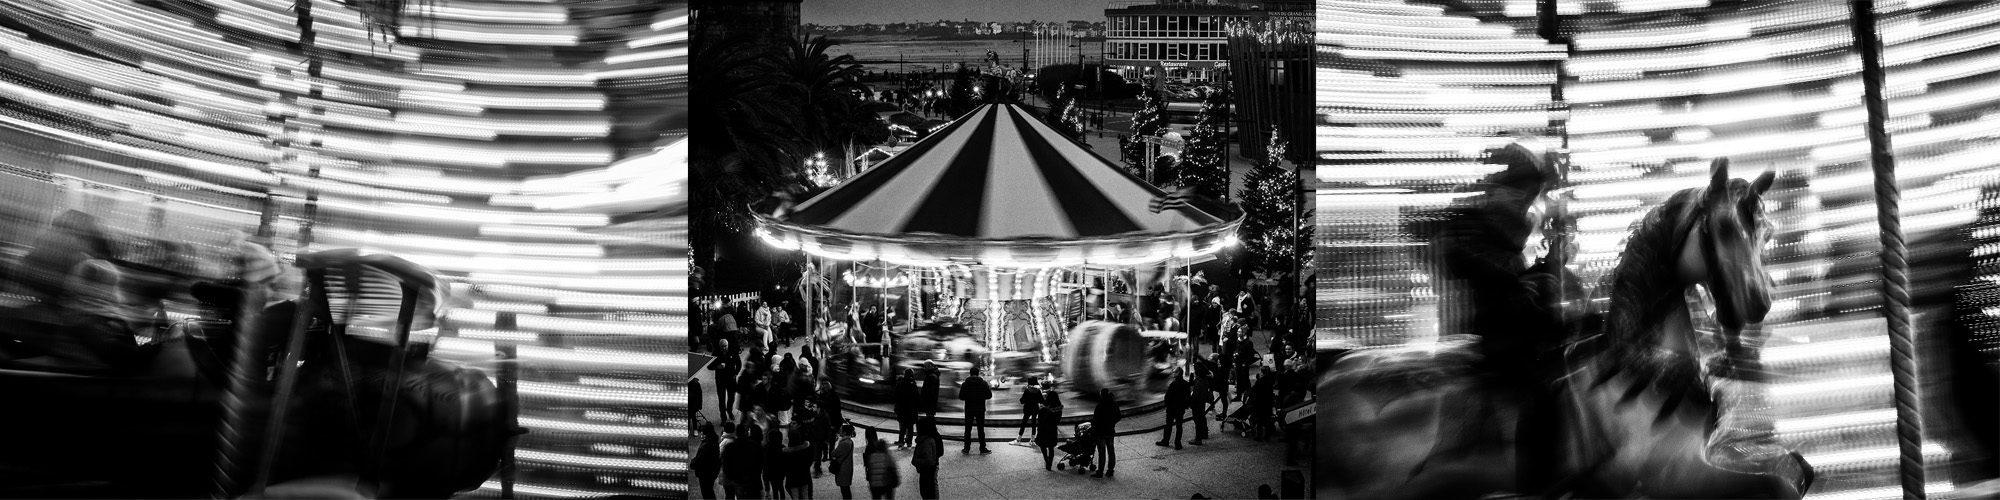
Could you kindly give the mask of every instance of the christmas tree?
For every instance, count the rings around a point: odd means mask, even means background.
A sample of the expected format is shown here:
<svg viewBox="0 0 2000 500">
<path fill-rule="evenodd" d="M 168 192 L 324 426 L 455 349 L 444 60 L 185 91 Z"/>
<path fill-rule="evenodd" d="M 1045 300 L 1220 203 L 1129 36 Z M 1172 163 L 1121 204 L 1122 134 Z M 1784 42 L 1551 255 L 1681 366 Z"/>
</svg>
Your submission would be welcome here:
<svg viewBox="0 0 2000 500">
<path fill-rule="evenodd" d="M 1238 271 L 1253 276 L 1263 276 L 1284 281 L 1298 278 L 1293 272 L 1307 272 L 1312 252 L 1312 210 L 1304 205 L 1301 180 L 1296 169 L 1283 166 L 1287 145 L 1275 127 L 1271 131 L 1266 158 L 1258 162 L 1246 176 L 1240 192 L 1240 201 L 1246 215 L 1238 233 L 1246 256 Z"/>
<path fill-rule="evenodd" d="M 1219 200 L 1227 200 L 1228 194 L 1229 174 L 1224 149 L 1228 138 L 1224 130 L 1229 100 L 1226 90 L 1211 88 L 1205 92 L 1201 116 L 1192 129 L 1178 166 L 1177 185 L 1194 187 L 1198 194 Z"/>
<path fill-rule="evenodd" d="M 1075 95 L 1071 93 L 1068 86 L 1064 85 L 1058 91 L 1055 99 L 1043 120 L 1066 137 L 1080 142 L 1083 138 L 1083 126 L 1080 120 L 1080 112 L 1078 108 Z"/>
<path fill-rule="evenodd" d="M 1145 91 L 1140 94 L 1141 104 L 1139 110 L 1133 114 L 1131 140 L 1125 143 L 1122 150 L 1124 165 L 1133 175 L 1145 178 L 1146 162 L 1152 152 L 1152 146 L 1143 139 L 1158 136 L 1164 129 L 1164 104 L 1153 91 Z"/>
</svg>

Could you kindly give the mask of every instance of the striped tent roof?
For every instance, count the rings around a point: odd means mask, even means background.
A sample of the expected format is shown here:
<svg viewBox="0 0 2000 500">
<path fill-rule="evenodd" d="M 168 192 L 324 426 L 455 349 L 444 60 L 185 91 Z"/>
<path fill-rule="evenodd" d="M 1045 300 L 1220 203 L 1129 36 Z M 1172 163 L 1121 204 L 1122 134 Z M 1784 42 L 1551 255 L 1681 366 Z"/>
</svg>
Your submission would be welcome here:
<svg viewBox="0 0 2000 500">
<path fill-rule="evenodd" d="M 789 214 L 764 217 L 764 238 L 781 247 L 799 246 L 819 255 L 856 260 L 907 260 L 906 264 L 970 263 L 1034 267 L 1092 262 L 1136 264 L 1208 253 L 1229 242 L 1241 215 L 1186 207 L 1152 213 L 1147 204 L 1163 192 L 1069 140 L 1017 105 L 984 105 L 893 158 L 795 207 Z"/>
</svg>

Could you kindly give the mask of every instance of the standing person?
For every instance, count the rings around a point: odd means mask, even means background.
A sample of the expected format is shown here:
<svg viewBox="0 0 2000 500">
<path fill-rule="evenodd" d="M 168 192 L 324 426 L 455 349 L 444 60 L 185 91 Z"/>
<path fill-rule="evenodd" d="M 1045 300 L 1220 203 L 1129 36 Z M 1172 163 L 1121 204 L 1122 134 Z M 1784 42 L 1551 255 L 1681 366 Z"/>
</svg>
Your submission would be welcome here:
<svg viewBox="0 0 2000 500">
<path fill-rule="evenodd" d="M 785 448 L 786 464 L 785 485 L 791 498 L 805 500 L 813 499 L 811 466 L 816 462 L 810 436 L 802 432 L 793 432 L 790 439 L 790 445 Z"/>
<path fill-rule="evenodd" d="M 790 301 L 783 301 L 779 307 L 773 309 L 772 314 L 772 319 L 774 327 L 781 333 L 785 344 L 789 346 L 792 338 L 797 336 L 793 330 L 792 318 L 788 311 L 792 306 Z"/>
<path fill-rule="evenodd" d="M 764 465 L 762 479 L 765 491 L 769 492 L 769 498 L 776 500 L 782 500 L 787 498 L 787 491 L 785 487 L 785 480 L 789 467 L 783 439 L 782 427 L 774 421 L 765 435 L 765 440 L 762 446 Z"/>
<path fill-rule="evenodd" d="M 1054 449 L 1060 442 L 1060 418 L 1062 414 L 1062 405 L 1057 391 L 1052 387 L 1049 391 L 1042 393 L 1040 414 L 1037 420 L 1037 427 L 1034 442 L 1041 450 L 1045 465 L 1045 470 L 1053 470 Z"/>
<path fill-rule="evenodd" d="M 1265 441 L 1275 429 L 1273 419 L 1275 408 L 1277 373 L 1268 366 L 1261 369 L 1257 381 L 1250 391 L 1244 407 L 1249 410 L 1248 419 L 1253 437 L 1259 441 Z"/>
<path fill-rule="evenodd" d="M 925 416 L 919 422 L 914 455 L 911 463 L 917 469 L 919 476 L 920 497 L 926 500 L 934 500 L 938 498 L 937 477 L 940 459 L 942 455 L 942 438 L 938 431 L 934 417 Z"/>
<path fill-rule="evenodd" d="M 1262 357 L 1258 352 L 1253 340 L 1247 334 L 1237 343 L 1235 365 L 1235 384 L 1238 390 L 1233 399 L 1241 402 L 1245 397 L 1250 387 L 1250 374 L 1253 368 L 1262 361 Z"/>
<path fill-rule="evenodd" d="M 884 327 L 884 319 L 877 305 L 870 305 L 865 313 L 860 316 L 861 327 L 866 337 L 868 343 L 878 343 L 882 342 L 882 335 Z"/>
<path fill-rule="evenodd" d="M 1175 449 L 1183 449 L 1182 440 L 1184 433 L 1184 413 L 1188 406 L 1190 388 L 1181 370 L 1175 370 L 1165 393 L 1166 424 L 1161 440 L 1155 443 L 1159 446 L 1169 446 L 1170 441 Z"/>
<path fill-rule="evenodd" d="M 714 352 L 725 353 L 728 345 L 739 343 L 740 334 L 739 327 L 732 309 L 722 305 L 712 312 L 712 321 L 719 333 L 712 339 L 716 348 Z"/>
<path fill-rule="evenodd" d="M 728 341 L 722 341 L 722 349 L 718 351 L 720 355 L 710 367 L 714 374 L 715 389 L 718 399 L 718 404 L 717 408 L 723 422 L 728 424 L 732 419 L 733 407 L 735 392 L 738 361 L 734 348 Z"/>
<path fill-rule="evenodd" d="M 1198 361 L 1193 368 L 1194 379 L 1190 386 L 1189 411 L 1194 421 L 1196 437 L 1188 443 L 1199 446 L 1208 438 L 1208 421 L 1206 413 L 1210 402 L 1214 396 L 1211 388 L 1208 363 Z"/>
<path fill-rule="evenodd" d="M 702 412 L 704 408 L 704 397 L 699 377 L 696 378 L 690 378 L 687 388 L 689 405 L 690 423 L 700 420 Z M 722 413 L 728 413 L 725 409 Z"/>
<path fill-rule="evenodd" d="M 751 422 L 755 419 L 767 385 L 764 381 L 765 377 L 757 376 L 753 371 L 743 370 L 739 378 L 738 387 L 740 391 L 737 409 L 740 413 L 740 421 Z"/>
<path fill-rule="evenodd" d="M 698 481 L 700 493 L 703 499 L 712 500 L 717 498 L 714 490 L 714 486 L 721 467 L 719 439 L 713 423 L 704 422 L 699 426 L 700 432 L 700 442 L 695 453 L 690 462 L 690 467 Z"/>
<path fill-rule="evenodd" d="M 986 403 L 992 396 L 990 385 L 979 375 L 980 371 L 975 367 L 971 371 L 969 376 L 960 386 L 958 399 L 962 400 L 965 408 L 964 433 L 966 440 L 962 453 L 970 453 L 975 440 L 974 435 L 975 429 L 978 435 L 977 440 L 981 454 L 991 454 L 985 442 L 986 435 L 985 430 L 986 421 L 985 416 Z"/>
<path fill-rule="evenodd" d="M 778 340 L 774 330 L 774 316 L 771 307 L 759 300 L 754 311 L 753 318 L 757 329 L 764 344 L 773 344 Z"/>
<path fill-rule="evenodd" d="M 1020 402 L 1023 408 L 1023 424 L 1017 433 L 1017 441 L 1025 442 L 1031 440 L 1026 436 L 1029 432 L 1037 430 L 1041 412 L 1042 393 L 1038 387 L 1037 378 L 1028 378 Z"/>
<path fill-rule="evenodd" d="M 1234 373 L 1234 366 L 1236 362 L 1236 352 L 1239 342 L 1231 335 L 1225 335 L 1221 347 L 1215 356 L 1219 370 L 1214 375 L 1213 386 L 1218 394 L 1219 415 L 1227 415 L 1230 398 L 1230 374 Z M 1239 387 L 1235 389 L 1240 392 L 1244 388 Z"/>
<path fill-rule="evenodd" d="M 740 430 L 736 439 L 723 449 L 724 472 L 730 494 L 733 498 L 754 500 L 761 498 L 762 478 L 764 463 L 762 456 L 761 445 L 762 438 L 759 427 L 746 419 L 740 425 Z"/>
<path fill-rule="evenodd" d="M 898 380 L 895 392 L 895 410 L 899 427 L 897 447 L 906 447 L 913 443 L 915 423 L 921 410 L 920 403 L 920 390 L 917 385 L 914 370 L 906 369 Z"/>
<path fill-rule="evenodd" d="M 1109 388 L 1099 390 L 1097 405 L 1092 418 L 1092 431 L 1095 437 L 1099 462 L 1099 471 L 1092 477 L 1108 477 L 1114 475 L 1117 458 L 1115 445 L 1116 425 L 1122 417 L 1116 398 Z"/>
<path fill-rule="evenodd" d="M 867 444 L 863 457 L 866 477 L 872 500 L 893 500 L 895 490 L 900 484 L 899 473 L 888 444 L 880 438 L 876 430 L 871 428 L 866 432 Z"/>
<path fill-rule="evenodd" d="M 924 376 L 924 381 L 920 395 L 921 408 L 927 416 L 935 416 L 939 408 L 940 383 L 940 377 L 935 367 L 927 363 L 928 368 Z"/>
<path fill-rule="evenodd" d="M 851 486 L 853 474 L 854 456 L 855 451 L 853 442 L 854 430 L 852 424 L 842 424 L 838 435 L 831 449 L 831 460 L 828 467 L 835 477 L 835 483 L 840 490 L 842 500 L 852 500 Z"/>
<path fill-rule="evenodd" d="M 747 302 L 737 302 L 734 307 L 733 318 L 741 336 L 741 343 L 747 345 L 763 345 L 757 339 L 758 332 L 755 331 L 755 325 L 754 316 Z"/>
<path fill-rule="evenodd" d="M 823 414 L 822 420 L 827 426 L 842 425 L 845 421 L 840 399 L 837 390 L 830 381 L 823 377 L 819 382 L 818 393 L 820 409 Z"/>
<path fill-rule="evenodd" d="M 811 477 L 821 477 L 819 458 L 822 452 L 817 446 L 825 440 L 826 424 L 819 419 L 821 414 L 813 403 L 809 399 L 800 402 L 793 414 L 794 430 L 794 437 L 803 440 L 807 447 L 803 465 L 810 473 Z"/>
</svg>

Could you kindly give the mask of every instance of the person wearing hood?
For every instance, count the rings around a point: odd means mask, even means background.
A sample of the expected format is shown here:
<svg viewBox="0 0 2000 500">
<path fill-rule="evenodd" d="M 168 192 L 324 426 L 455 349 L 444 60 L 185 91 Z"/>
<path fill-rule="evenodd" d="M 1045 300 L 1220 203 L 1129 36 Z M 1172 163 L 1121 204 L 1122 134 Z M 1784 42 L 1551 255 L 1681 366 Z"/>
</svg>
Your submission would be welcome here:
<svg viewBox="0 0 2000 500">
<path fill-rule="evenodd" d="M 867 440 L 866 450 L 863 455 L 865 474 L 869 487 L 871 500 L 893 500 L 895 491 L 900 484 L 900 474 L 887 442 L 881 439 L 876 430 L 871 428 L 866 433 Z"/>
<path fill-rule="evenodd" d="M 852 425 L 843 423 L 832 448 L 830 464 L 828 466 L 835 477 L 835 483 L 841 492 L 842 500 L 852 500 L 851 487 L 854 467 L 855 453 L 853 440 L 855 431 Z"/>
</svg>

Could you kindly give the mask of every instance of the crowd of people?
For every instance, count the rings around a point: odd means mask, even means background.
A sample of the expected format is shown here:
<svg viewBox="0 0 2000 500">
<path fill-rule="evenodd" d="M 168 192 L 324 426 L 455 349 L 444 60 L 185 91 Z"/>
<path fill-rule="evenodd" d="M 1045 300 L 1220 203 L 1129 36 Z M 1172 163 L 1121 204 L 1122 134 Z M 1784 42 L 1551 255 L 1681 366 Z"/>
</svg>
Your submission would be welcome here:
<svg viewBox="0 0 2000 500">
<path fill-rule="evenodd" d="M 906 459 L 921 498 L 937 498 L 937 474 L 946 446 L 938 414 L 946 399 L 958 401 L 961 454 L 989 454 L 989 407 L 995 393 L 978 363 L 961 373 L 954 395 L 945 395 L 941 374 L 947 369 L 929 361 L 893 372 L 886 370 L 895 429 L 859 426 L 844 417 L 841 391 L 828 375 L 830 368 L 858 350 L 808 333 L 790 301 L 770 297 L 713 307 L 705 319 L 703 347 L 717 356 L 709 366 L 714 386 L 706 389 L 698 377 L 688 386 L 699 442 L 691 464 L 701 498 L 812 498 L 815 479 L 831 473 L 843 499 L 852 498 L 857 475 L 871 498 L 892 498 L 905 479 L 898 470 Z M 1227 303 L 1216 290 L 1192 311 L 1177 309 L 1171 299 L 1152 304 L 1143 316 L 1123 304 L 1089 311 L 1087 318 L 1176 330 L 1189 317 L 1188 340 L 1156 342 L 1153 355 L 1165 364 L 1164 424 L 1156 445 L 1178 449 L 1201 445 L 1232 426 L 1246 438 L 1266 441 L 1280 435 L 1280 412 L 1309 400 L 1312 374 L 1299 349 L 1282 335 L 1271 336 L 1269 362 L 1253 339 L 1258 315 L 1246 293 Z M 1063 394 L 1059 381 L 1042 374 L 1017 379 L 1020 413 L 1004 425 L 1016 427 L 1015 442 L 1039 449 L 1046 470 L 1079 469 L 1093 477 L 1116 477 L 1118 458 L 1116 442 L 1126 410 L 1111 389 L 1076 395 Z M 882 342 L 888 320 L 877 307 L 844 315 L 853 341 Z M 1084 423 L 1065 429 L 1064 409 L 1080 399 L 1094 405 Z M 712 400 L 717 420 L 699 417 Z M 836 305 L 833 312 L 862 310 Z M 1288 447 L 1288 464 L 1299 451 Z"/>
</svg>

